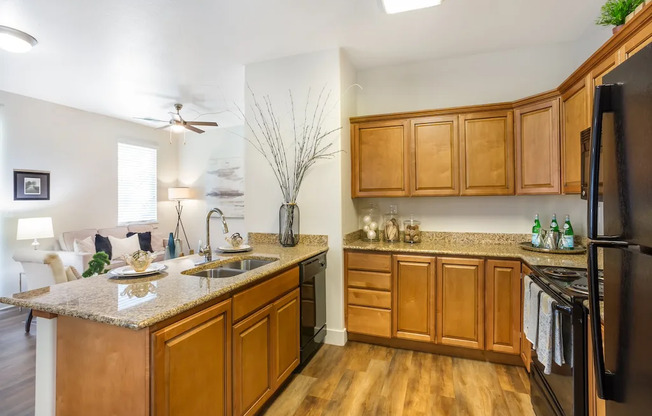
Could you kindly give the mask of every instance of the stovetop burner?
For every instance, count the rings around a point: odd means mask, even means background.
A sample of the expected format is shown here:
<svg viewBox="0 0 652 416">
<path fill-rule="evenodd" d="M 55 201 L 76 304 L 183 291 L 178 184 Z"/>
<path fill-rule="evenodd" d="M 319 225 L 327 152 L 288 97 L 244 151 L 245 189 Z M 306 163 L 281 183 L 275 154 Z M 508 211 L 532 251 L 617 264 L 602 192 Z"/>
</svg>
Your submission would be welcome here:
<svg viewBox="0 0 652 416">
<path fill-rule="evenodd" d="M 547 266 L 539 269 L 550 287 L 554 287 L 557 292 L 562 294 L 570 299 L 575 298 L 585 298 L 588 294 L 588 274 L 586 269 L 558 267 Z M 603 293 L 603 274 L 601 270 L 599 273 L 600 289 L 600 297 Z"/>
<path fill-rule="evenodd" d="M 576 282 L 572 283 L 569 287 L 571 290 L 581 294 L 587 295 L 589 294 L 588 283 L 589 282 L 583 281 L 579 281 L 581 282 Z M 600 282 L 599 287 L 600 296 L 603 296 L 604 292 L 604 287 L 602 283 L 603 282 Z"/>
<path fill-rule="evenodd" d="M 546 273 L 545 274 L 555 278 L 569 280 L 573 280 L 577 279 L 581 277 L 581 271 L 566 268 L 558 267 L 547 267 L 542 270 Z"/>
</svg>

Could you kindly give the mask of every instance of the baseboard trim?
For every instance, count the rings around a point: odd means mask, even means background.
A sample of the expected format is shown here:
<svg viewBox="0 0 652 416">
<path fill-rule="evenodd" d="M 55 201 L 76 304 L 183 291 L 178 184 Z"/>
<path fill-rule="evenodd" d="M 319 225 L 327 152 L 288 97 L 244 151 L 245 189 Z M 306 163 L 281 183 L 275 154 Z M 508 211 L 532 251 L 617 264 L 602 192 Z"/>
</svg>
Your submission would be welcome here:
<svg viewBox="0 0 652 416">
<path fill-rule="evenodd" d="M 346 329 L 338 329 L 328 328 L 326 337 L 324 342 L 331 345 L 342 346 L 346 345 L 347 341 L 347 333 Z"/>
</svg>

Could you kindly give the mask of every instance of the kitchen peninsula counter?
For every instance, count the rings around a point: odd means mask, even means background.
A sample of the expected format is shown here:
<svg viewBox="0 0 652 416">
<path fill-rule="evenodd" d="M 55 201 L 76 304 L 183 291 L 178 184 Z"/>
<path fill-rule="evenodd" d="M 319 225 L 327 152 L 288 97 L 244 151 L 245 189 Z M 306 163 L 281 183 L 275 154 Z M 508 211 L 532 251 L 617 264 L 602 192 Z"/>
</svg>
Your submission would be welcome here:
<svg viewBox="0 0 652 416">
<path fill-rule="evenodd" d="M 58 315 L 70 316 L 121 327 L 136 329 L 146 328 L 214 299 L 227 296 L 240 289 L 299 263 L 304 260 L 328 250 L 328 246 L 324 244 L 307 245 L 301 244 L 291 248 L 286 248 L 276 244 L 263 244 L 255 246 L 253 251 L 229 255 L 225 254 L 215 255 L 213 262 L 196 265 L 203 261 L 203 257 L 196 255 L 183 257 L 163 262 L 168 268 L 162 273 L 141 278 L 117 279 L 101 275 L 16 294 L 11 297 L 0 297 L 0 302 Z M 215 267 L 221 263 L 252 257 L 275 260 L 271 263 L 235 276 L 226 278 L 208 278 L 184 274 L 188 271 L 193 272 Z"/>
</svg>

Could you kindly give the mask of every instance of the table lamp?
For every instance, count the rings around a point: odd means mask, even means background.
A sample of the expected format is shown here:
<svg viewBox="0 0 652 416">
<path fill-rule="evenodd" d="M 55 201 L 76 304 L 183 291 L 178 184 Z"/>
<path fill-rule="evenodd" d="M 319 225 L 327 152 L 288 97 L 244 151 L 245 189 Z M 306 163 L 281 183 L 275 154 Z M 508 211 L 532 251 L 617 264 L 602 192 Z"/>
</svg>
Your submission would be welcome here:
<svg viewBox="0 0 652 416">
<path fill-rule="evenodd" d="M 178 238 L 180 228 L 182 230 L 185 238 L 188 249 L 190 249 L 189 242 L 182 221 L 181 216 L 183 208 L 181 201 L 183 200 L 192 199 L 192 194 L 191 189 L 187 187 L 172 187 L 168 189 L 168 199 L 172 200 L 177 202 L 176 208 L 177 214 L 177 221 L 176 228 L 174 234 L 174 239 Z"/>
<path fill-rule="evenodd" d="M 35 251 L 37 250 L 39 245 L 38 238 L 52 238 L 54 237 L 52 221 L 52 217 L 40 217 L 36 218 L 22 218 L 18 220 L 17 231 L 17 240 L 28 240 L 33 239 L 32 245 Z"/>
</svg>

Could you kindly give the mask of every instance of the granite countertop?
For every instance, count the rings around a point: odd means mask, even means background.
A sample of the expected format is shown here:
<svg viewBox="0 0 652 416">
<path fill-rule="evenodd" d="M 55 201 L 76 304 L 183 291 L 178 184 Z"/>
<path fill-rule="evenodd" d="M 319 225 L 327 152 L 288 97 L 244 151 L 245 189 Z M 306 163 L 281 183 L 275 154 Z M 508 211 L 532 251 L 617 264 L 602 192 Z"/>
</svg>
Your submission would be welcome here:
<svg viewBox="0 0 652 416">
<path fill-rule="evenodd" d="M 61 315 L 77 317 L 107 324 L 134 329 L 142 329 L 169 318 L 215 298 L 225 295 L 243 286 L 300 262 L 328 250 L 327 244 L 305 245 L 301 244 L 288 249 L 277 244 L 261 244 L 254 246 L 254 250 L 246 253 L 230 255 L 221 254 L 214 257 L 214 262 L 198 265 L 204 258 L 197 255 L 183 257 L 163 262 L 168 268 L 161 274 L 135 279 L 123 279 L 109 278 L 105 275 L 82 279 L 31 291 L 15 294 L 11 297 L 0 297 L 0 302 Z M 239 275 L 227 278 L 205 278 L 184 274 L 187 270 L 197 271 L 213 267 L 221 263 L 250 257 L 272 259 L 276 261 Z"/>
<path fill-rule="evenodd" d="M 494 242 L 474 241 L 470 239 L 466 241 L 425 241 L 415 244 L 399 242 L 390 243 L 384 242 L 367 242 L 360 240 L 345 243 L 343 247 L 350 250 L 363 250 L 389 252 L 459 256 L 468 256 L 510 258 L 520 259 L 533 266 L 550 266 L 587 268 L 587 258 L 585 254 L 550 254 L 527 251 L 521 248 L 515 243 L 506 241 L 502 242 Z"/>
</svg>

